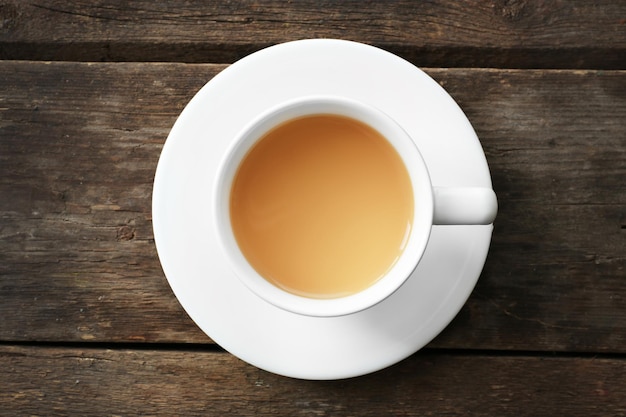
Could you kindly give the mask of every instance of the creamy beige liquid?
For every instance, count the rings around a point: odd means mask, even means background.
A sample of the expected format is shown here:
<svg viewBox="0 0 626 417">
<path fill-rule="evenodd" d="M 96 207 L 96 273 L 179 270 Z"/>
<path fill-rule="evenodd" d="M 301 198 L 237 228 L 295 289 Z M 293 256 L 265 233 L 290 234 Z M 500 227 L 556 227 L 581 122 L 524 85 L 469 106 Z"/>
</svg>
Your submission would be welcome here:
<svg viewBox="0 0 626 417">
<path fill-rule="evenodd" d="M 348 118 L 331 115 L 315 115 L 289 121 L 272 130 L 258 142 L 241 163 L 234 181 L 230 201 L 231 222 L 238 245 L 249 262 L 264 278 L 287 291 L 311 298 L 331 298 L 354 294 L 373 284 L 390 269 L 402 252 L 413 218 L 413 196 L 410 179 L 401 158 L 384 137 L 365 124 Z"/>
</svg>

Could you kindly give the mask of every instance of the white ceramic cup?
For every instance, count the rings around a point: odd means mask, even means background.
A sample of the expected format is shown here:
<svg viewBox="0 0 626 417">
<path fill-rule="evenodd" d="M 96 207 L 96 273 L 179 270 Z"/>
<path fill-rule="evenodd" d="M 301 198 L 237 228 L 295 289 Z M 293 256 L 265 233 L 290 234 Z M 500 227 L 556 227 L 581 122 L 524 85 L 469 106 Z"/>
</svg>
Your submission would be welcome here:
<svg viewBox="0 0 626 417">
<path fill-rule="evenodd" d="M 268 110 L 253 120 L 237 135 L 219 167 L 214 199 L 216 207 L 214 220 L 220 243 L 235 273 L 242 283 L 258 296 L 277 307 L 299 314 L 321 317 L 341 316 L 357 312 L 376 305 L 397 290 L 411 274 L 418 264 L 426 248 L 432 225 L 476 225 L 493 223 L 497 210 L 497 202 L 495 194 L 491 188 L 464 188 L 434 187 L 431 182 L 427 167 L 415 143 L 403 128 L 385 113 L 370 105 L 355 100 L 334 96 L 308 96 L 286 102 Z M 363 122 L 376 130 L 386 138 L 399 154 L 407 169 L 412 185 L 414 200 L 413 224 L 405 247 L 400 257 L 385 275 L 369 287 L 357 293 L 342 297 L 329 299 L 309 298 L 293 294 L 274 285 L 261 276 L 248 262 L 239 248 L 231 226 L 229 205 L 232 183 L 241 162 L 255 143 L 273 128 L 287 121 L 300 117 L 314 114 L 331 114 L 349 117 Z"/>
</svg>

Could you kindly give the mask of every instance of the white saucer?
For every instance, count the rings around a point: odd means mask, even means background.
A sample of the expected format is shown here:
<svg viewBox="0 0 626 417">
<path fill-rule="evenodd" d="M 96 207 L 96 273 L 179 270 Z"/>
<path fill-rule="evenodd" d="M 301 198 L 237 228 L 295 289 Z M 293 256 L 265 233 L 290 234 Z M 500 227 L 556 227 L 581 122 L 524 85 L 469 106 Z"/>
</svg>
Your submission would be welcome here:
<svg viewBox="0 0 626 417">
<path fill-rule="evenodd" d="M 274 46 L 251 55 L 230 66 L 207 83 L 188 104 L 173 127 L 162 151 L 155 177 L 153 195 L 153 222 L 156 245 L 165 274 L 180 303 L 202 330 L 221 346 L 244 361 L 277 374 L 306 379 L 334 379 L 352 377 L 376 371 L 402 360 L 428 343 L 451 321 L 468 298 L 482 270 L 491 238 L 492 226 L 434 226 L 429 244 L 417 269 L 399 290 L 383 302 L 367 310 L 343 317 L 321 318 L 302 316 L 274 307 L 253 294 L 236 278 L 220 248 L 212 222 L 212 194 L 218 162 L 237 132 L 250 120 L 267 108 L 289 99 L 311 94 L 341 95 L 375 105 L 398 121 L 414 138 L 426 162 L 435 186 L 491 186 L 490 174 L 480 143 L 463 112 L 446 92 L 422 71 L 396 56 L 371 46 L 339 40 L 304 40 Z"/>
</svg>

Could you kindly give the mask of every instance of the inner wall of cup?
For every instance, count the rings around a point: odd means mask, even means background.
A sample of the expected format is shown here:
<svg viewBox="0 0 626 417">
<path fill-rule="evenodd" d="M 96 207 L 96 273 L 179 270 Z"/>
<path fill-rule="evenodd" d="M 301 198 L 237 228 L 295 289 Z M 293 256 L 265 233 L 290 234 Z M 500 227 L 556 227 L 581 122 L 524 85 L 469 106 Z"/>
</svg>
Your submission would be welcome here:
<svg viewBox="0 0 626 417">
<path fill-rule="evenodd" d="M 395 291 L 410 274 L 416 266 L 426 245 L 432 220 L 432 191 L 425 166 L 412 140 L 395 122 L 376 110 L 362 104 L 340 99 L 317 98 L 297 101 L 269 111 L 250 124 L 236 140 L 220 171 L 217 201 L 219 217 L 217 221 L 217 227 L 225 250 L 229 257 L 237 275 L 245 285 L 258 295 L 276 306 L 299 313 L 314 315 L 341 315 L 361 310 L 377 303 Z M 269 131 L 276 126 L 293 119 L 317 114 L 331 114 L 352 118 L 365 123 L 381 133 L 397 151 L 406 167 L 413 186 L 414 202 L 413 224 L 407 245 L 389 273 L 368 288 L 359 293 L 332 299 L 318 299 L 302 297 L 285 291 L 275 286 L 263 277 L 250 265 L 240 249 L 231 228 L 230 209 L 230 194 L 233 180 L 241 163 L 251 148 Z"/>
</svg>

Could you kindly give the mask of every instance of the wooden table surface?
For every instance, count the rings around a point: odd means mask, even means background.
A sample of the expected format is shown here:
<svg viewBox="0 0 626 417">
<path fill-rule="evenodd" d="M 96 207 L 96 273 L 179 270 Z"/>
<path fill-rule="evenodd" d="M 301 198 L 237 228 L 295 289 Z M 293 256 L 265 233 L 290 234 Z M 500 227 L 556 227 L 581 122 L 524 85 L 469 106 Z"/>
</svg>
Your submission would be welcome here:
<svg viewBox="0 0 626 417">
<path fill-rule="evenodd" d="M 0 415 L 145 415 L 400 416 L 435 415 L 458 416 L 626 416 L 626 4 L 623 0 L 583 1 L 329 1 L 325 0 L 244 2 L 0 0 Z M 384 48 L 423 68 L 458 101 L 475 128 L 486 154 L 500 206 L 488 259 L 475 291 L 453 322 L 424 349 L 391 368 L 360 378 L 326 382 L 289 379 L 256 369 L 225 352 L 198 329 L 183 310 L 168 285 L 157 258 L 151 224 L 152 181 L 162 146 L 178 114 L 199 88 L 235 60 L 264 47 L 289 40 L 321 37 L 351 39 Z"/>
</svg>

